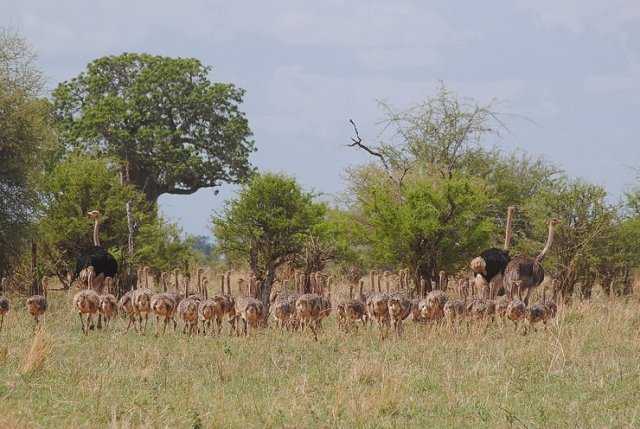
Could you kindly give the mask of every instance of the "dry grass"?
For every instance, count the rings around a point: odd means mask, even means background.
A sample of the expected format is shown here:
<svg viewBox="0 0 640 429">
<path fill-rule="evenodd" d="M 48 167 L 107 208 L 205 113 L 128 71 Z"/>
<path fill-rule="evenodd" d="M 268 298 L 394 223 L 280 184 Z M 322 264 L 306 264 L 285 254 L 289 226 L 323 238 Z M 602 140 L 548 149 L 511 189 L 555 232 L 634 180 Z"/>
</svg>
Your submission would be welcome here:
<svg viewBox="0 0 640 429">
<path fill-rule="evenodd" d="M 221 337 L 189 337 L 169 329 L 166 338 L 123 333 L 127 320 L 118 317 L 109 329 L 82 335 L 71 304 L 72 294 L 59 293 L 51 297 L 52 304 L 44 324 L 46 329 L 33 336 L 32 321 L 23 309 L 15 308 L 7 316 L 0 340 L 0 427 L 98 427 L 121 428 L 148 427 L 497 427 L 640 427 L 640 403 L 635 399 L 640 382 L 640 302 L 636 296 L 624 301 L 599 298 L 562 309 L 552 324 L 526 336 L 514 334 L 512 327 L 464 325 L 459 327 L 419 325 L 407 320 L 402 338 L 381 341 L 376 328 L 348 334 L 339 331 L 334 316 L 325 321 L 318 343 L 309 335 L 272 328 L 259 330 L 250 338 L 231 337 L 226 323 Z"/>
<path fill-rule="evenodd" d="M 34 337 L 30 348 L 24 356 L 18 368 L 19 373 L 24 376 L 34 372 L 40 371 L 44 368 L 45 364 L 53 349 L 52 342 L 46 335 L 45 329 L 39 329 Z"/>
</svg>

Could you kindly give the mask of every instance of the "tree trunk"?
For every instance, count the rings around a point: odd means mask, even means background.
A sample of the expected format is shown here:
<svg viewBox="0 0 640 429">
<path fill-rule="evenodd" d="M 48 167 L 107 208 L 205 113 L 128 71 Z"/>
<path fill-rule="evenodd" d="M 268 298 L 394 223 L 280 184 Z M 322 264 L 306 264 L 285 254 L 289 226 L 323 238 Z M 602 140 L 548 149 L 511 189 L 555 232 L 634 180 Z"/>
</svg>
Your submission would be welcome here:
<svg viewBox="0 0 640 429">
<path fill-rule="evenodd" d="M 608 296 L 610 296 L 612 291 L 612 286 L 614 282 L 613 277 L 608 275 L 601 278 L 601 286 L 604 293 Z"/>
<path fill-rule="evenodd" d="M 574 290 L 574 284 L 571 280 L 560 275 L 560 286 L 561 296 L 564 303 L 565 304 L 569 305 L 571 302 Z"/>
<path fill-rule="evenodd" d="M 593 284 L 594 282 L 592 278 L 584 278 L 580 286 L 581 296 L 582 299 L 590 300 L 592 295 L 592 290 Z"/>
<path fill-rule="evenodd" d="M 623 269 L 623 282 L 622 295 L 629 295 L 633 292 L 632 287 L 630 276 L 630 273 L 629 264 L 625 262 Z"/>
<path fill-rule="evenodd" d="M 145 194 L 145 199 L 155 206 L 160 195 L 162 195 L 164 192 L 149 172 L 138 168 L 134 165 L 128 164 L 126 168 L 127 171 L 123 174 L 121 174 L 121 177 L 126 184 L 132 185 Z"/>
</svg>

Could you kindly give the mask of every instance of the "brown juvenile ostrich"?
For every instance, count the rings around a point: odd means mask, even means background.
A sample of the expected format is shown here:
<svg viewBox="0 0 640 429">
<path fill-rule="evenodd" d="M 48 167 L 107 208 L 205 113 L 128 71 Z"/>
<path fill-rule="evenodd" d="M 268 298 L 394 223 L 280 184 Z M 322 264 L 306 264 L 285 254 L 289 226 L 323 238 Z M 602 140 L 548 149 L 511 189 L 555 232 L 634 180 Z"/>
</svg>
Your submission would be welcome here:
<svg viewBox="0 0 640 429">
<path fill-rule="evenodd" d="M 236 329 L 236 320 L 237 316 L 235 306 L 235 299 L 231 293 L 231 281 L 230 277 L 231 273 L 227 271 L 226 282 L 227 288 L 225 292 L 224 284 L 221 285 L 221 293 L 217 295 L 213 298 L 219 301 L 223 311 L 223 315 L 227 315 L 228 320 L 232 335 Z M 216 321 L 218 329 L 218 336 L 222 330 L 222 318 Z M 238 279 L 239 288 L 241 288 L 242 278 Z"/>
<path fill-rule="evenodd" d="M 276 326 L 280 326 L 281 329 L 289 329 L 291 325 L 292 320 L 291 319 L 292 308 L 287 298 L 283 296 L 276 298 L 273 304 L 273 310 L 274 318 L 276 322 Z"/>
<path fill-rule="evenodd" d="M 534 259 L 525 255 L 519 255 L 512 258 L 505 269 L 504 282 L 506 288 L 512 298 L 516 291 L 519 299 L 522 300 L 522 291 L 526 289 L 526 294 L 523 301 L 527 306 L 531 291 L 544 281 L 544 270 L 542 264 L 544 258 L 552 243 L 555 226 L 562 223 L 560 219 L 553 218 L 549 220 L 548 229 L 548 236 L 547 241 L 541 253 Z M 519 287 L 515 287 L 516 282 L 520 282 Z"/>
<path fill-rule="evenodd" d="M 352 293 L 353 291 L 351 287 L 350 292 L 349 300 L 341 303 L 337 306 L 339 321 L 339 326 L 344 329 L 347 334 L 350 330 L 351 326 L 355 326 L 357 330 L 356 320 L 362 321 L 364 327 L 367 321 L 365 307 L 366 297 L 363 291 L 364 280 L 359 280 L 359 291 L 354 300 Z"/>
<path fill-rule="evenodd" d="M 389 295 L 388 304 L 388 311 L 397 337 L 399 338 L 402 332 L 402 322 L 411 314 L 412 304 L 411 300 L 398 291 Z"/>
<path fill-rule="evenodd" d="M 457 286 L 458 296 L 459 294 L 459 299 L 449 299 L 445 304 L 443 310 L 444 316 L 451 324 L 456 320 L 459 324 L 466 313 L 467 304 L 466 302 L 468 294 L 468 285 L 464 284 L 460 281 Z"/>
<path fill-rule="evenodd" d="M 133 290 L 129 290 L 119 299 L 118 304 L 122 311 L 128 316 L 129 322 L 125 330 L 126 334 L 132 325 L 133 325 L 135 332 L 139 332 L 135 323 L 135 312 L 133 306 L 132 296 L 134 291 Z"/>
<path fill-rule="evenodd" d="M 174 326 L 174 332 L 177 327 L 174 315 L 175 315 L 177 307 L 174 296 L 168 292 L 167 281 L 167 273 L 161 273 L 161 278 L 163 286 L 163 291 L 160 293 L 154 294 L 151 298 L 150 306 L 153 312 L 156 316 L 156 329 L 155 336 L 159 336 L 159 327 L 160 317 L 163 317 L 163 335 L 165 335 L 167 326 L 170 320 L 172 321 Z"/>
<path fill-rule="evenodd" d="M 207 331 L 207 327 L 210 328 L 210 335 L 214 335 L 214 322 L 220 321 L 218 324 L 219 327 L 218 334 L 220 333 L 224 311 L 220 300 L 216 298 L 217 294 L 210 298 L 208 291 L 208 285 L 209 281 L 207 277 L 202 278 L 202 285 L 201 292 L 204 296 L 204 300 L 201 301 L 199 307 L 199 312 L 202 323 L 203 335 L 206 335 Z M 225 278 L 224 273 L 220 275 L 223 289 Z"/>
<path fill-rule="evenodd" d="M 145 266 L 142 271 L 144 282 L 144 287 L 138 288 L 133 291 L 132 298 L 132 302 L 135 315 L 137 315 L 140 326 L 140 332 L 144 334 L 146 330 L 149 313 L 152 311 L 150 305 L 152 293 L 151 289 L 149 288 L 148 275 L 150 268 Z M 142 323 L 143 317 L 144 313 L 144 329 Z"/>
<path fill-rule="evenodd" d="M 391 325 L 391 318 L 389 312 L 388 303 L 389 297 L 387 294 L 378 292 L 379 293 L 373 293 L 368 299 L 366 304 L 370 319 L 375 319 L 380 330 L 381 335 L 381 339 L 384 339 Z"/>
<path fill-rule="evenodd" d="M 96 291 L 91 288 L 95 274 L 94 267 L 90 266 L 86 268 L 87 276 L 87 288 L 79 292 L 74 296 L 73 301 L 74 307 L 78 312 L 81 322 L 82 331 L 86 335 L 88 334 L 88 330 L 93 328 L 93 322 L 92 318 L 94 313 L 98 312 L 100 301 L 100 297 Z M 83 318 L 83 314 L 87 314 L 86 326 L 83 319 Z"/>
<path fill-rule="evenodd" d="M 10 307 L 10 301 L 5 294 L 6 289 L 8 282 L 7 278 L 3 277 L 1 281 L 2 293 L 0 296 L 0 332 L 2 331 L 3 321 L 4 315 L 9 311 Z"/>
<path fill-rule="evenodd" d="M 43 295 L 33 295 L 28 298 L 26 302 L 27 307 L 30 314 L 34 317 L 35 321 L 35 329 L 39 328 L 39 320 L 40 316 L 44 315 L 48 308 L 47 293 L 49 277 L 43 277 L 42 281 L 43 289 Z"/>
<path fill-rule="evenodd" d="M 198 316 L 199 300 L 192 298 L 189 293 L 189 277 L 187 276 L 184 280 L 184 285 L 185 289 L 184 294 L 185 298 L 180 301 L 178 305 L 178 313 L 184 322 L 183 333 L 196 334 L 198 333 Z"/>
<path fill-rule="evenodd" d="M 115 296 L 110 293 L 110 288 L 112 280 L 111 276 L 104 279 L 105 289 L 105 294 L 100 295 L 99 307 L 98 324 L 98 328 L 102 327 L 101 326 L 101 320 L 104 316 L 105 327 L 109 326 L 111 318 L 117 313 L 117 300 Z"/>
<path fill-rule="evenodd" d="M 507 306 L 505 313 L 507 319 L 511 320 L 514 325 L 514 330 L 517 331 L 519 322 L 525 318 L 526 312 L 526 305 L 520 299 L 510 300 Z M 519 280 L 513 283 L 515 287 L 520 287 L 520 282 Z"/>
<path fill-rule="evenodd" d="M 239 297 L 235 304 L 237 315 L 238 313 L 243 324 L 242 328 L 244 336 L 249 336 L 248 328 L 257 328 L 264 317 L 264 307 L 262 302 L 254 297 L 244 297 Z"/>
<path fill-rule="evenodd" d="M 448 299 L 447 295 L 443 291 L 439 290 L 433 290 L 428 293 L 426 297 L 423 305 L 421 309 L 421 315 L 424 320 L 436 321 L 440 321 L 444 316 L 444 307 Z"/>
<path fill-rule="evenodd" d="M 177 306 L 184 297 L 184 293 L 180 290 L 179 281 L 179 268 L 175 268 L 173 271 L 173 287 L 166 292 L 172 296 Z"/>
<path fill-rule="evenodd" d="M 316 341 L 317 341 L 317 320 L 321 317 L 321 313 L 323 306 L 320 295 L 310 293 L 301 295 L 296 301 L 296 313 L 300 321 L 301 331 L 304 331 L 308 327 L 312 332 Z"/>
</svg>

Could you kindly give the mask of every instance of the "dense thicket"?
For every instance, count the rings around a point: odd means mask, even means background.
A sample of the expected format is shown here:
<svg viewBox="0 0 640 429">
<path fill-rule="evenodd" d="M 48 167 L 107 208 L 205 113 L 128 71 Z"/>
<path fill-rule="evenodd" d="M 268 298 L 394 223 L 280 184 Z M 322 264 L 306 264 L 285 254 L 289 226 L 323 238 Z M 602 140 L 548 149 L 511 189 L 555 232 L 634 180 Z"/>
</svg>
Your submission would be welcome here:
<svg viewBox="0 0 640 429">
<path fill-rule="evenodd" d="M 0 275 L 5 275 L 28 244 L 32 224 L 36 215 L 37 197 L 35 180 L 42 166 L 42 153 L 53 140 L 48 123 L 48 111 L 46 103 L 39 99 L 44 79 L 39 71 L 34 67 L 35 56 L 28 44 L 12 29 L 0 30 Z"/>
</svg>

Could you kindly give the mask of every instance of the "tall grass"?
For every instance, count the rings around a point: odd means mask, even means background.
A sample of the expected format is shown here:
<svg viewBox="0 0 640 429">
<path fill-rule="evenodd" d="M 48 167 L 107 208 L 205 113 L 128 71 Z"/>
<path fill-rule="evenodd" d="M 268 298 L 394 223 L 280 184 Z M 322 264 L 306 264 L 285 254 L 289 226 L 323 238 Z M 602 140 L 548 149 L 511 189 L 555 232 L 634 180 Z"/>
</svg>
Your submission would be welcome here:
<svg viewBox="0 0 640 429">
<path fill-rule="evenodd" d="M 250 338 L 231 337 L 227 324 L 221 337 L 188 337 L 172 330 L 165 336 L 124 334 L 125 319 L 117 319 L 110 329 L 82 334 L 78 318 L 71 305 L 72 292 L 55 294 L 41 331 L 33 335 L 33 320 L 15 299 L 0 337 L 0 427 L 331 427 L 640 427 L 640 402 L 637 398 L 640 381 L 640 303 L 635 296 L 625 301 L 601 298 L 561 309 L 554 322 L 526 336 L 514 333 L 513 327 L 462 325 L 457 329 L 406 322 L 403 338 L 381 341 L 376 330 L 363 330 L 347 335 L 338 330 L 334 317 L 327 319 L 316 343 L 310 334 L 292 333 L 273 328 L 259 330 Z"/>
</svg>

